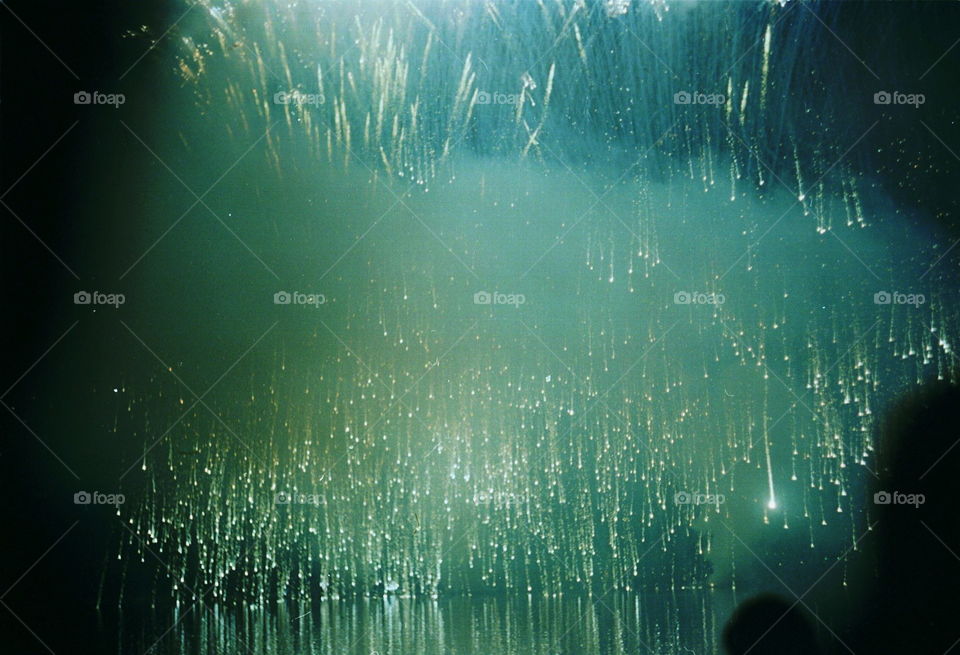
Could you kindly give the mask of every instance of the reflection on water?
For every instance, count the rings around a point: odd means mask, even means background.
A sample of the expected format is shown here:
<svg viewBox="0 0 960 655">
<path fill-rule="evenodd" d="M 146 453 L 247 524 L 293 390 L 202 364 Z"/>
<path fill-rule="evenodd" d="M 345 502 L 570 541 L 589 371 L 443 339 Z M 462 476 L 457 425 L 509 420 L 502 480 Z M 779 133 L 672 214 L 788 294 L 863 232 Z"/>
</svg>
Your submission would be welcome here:
<svg viewBox="0 0 960 655">
<path fill-rule="evenodd" d="M 125 634 L 119 651 L 157 654 L 253 653 L 275 655 L 448 655 L 452 654 L 517 655 L 580 655 L 717 653 L 720 630 L 734 603 L 729 593 L 687 592 L 651 594 L 611 594 L 589 598 L 464 598 L 441 600 L 420 600 L 395 598 L 321 602 L 304 614 L 291 605 L 271 611 L 260 608 L 229 610 L 203 603 L 155 617 L 137 635 Z"/>
</svg>

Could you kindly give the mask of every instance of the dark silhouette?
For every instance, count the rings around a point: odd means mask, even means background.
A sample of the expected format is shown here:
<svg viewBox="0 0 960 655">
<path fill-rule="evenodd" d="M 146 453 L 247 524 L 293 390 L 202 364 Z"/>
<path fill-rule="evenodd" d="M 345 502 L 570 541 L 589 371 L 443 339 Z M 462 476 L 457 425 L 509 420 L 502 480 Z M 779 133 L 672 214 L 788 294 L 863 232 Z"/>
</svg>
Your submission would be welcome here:
<svg viewBox="0 0 960 655">
<path fill-rule="evenodd" d="M 905 396 L 888 415 L 881 430 L 878 480 L 868 502 L 875 505 L 872 520 L 876 520 L 877 582 L 875 601 L 862 611 L 860 641 L 869 653 L 933 653 L 940 655 L 950 649 L 960 638 L 960 523 L 957 512 L 960 499 L 960 389 L 944 383 L 936 383 Z"/>
<path fill-rule="evenodd" d="M 874 524 L 873 544 L 864 544 L 875 553 L 875 576 L 863 607 L 851 608 L 858 627 L 850 642 L 857 655 L 880 653 L 922 655 L 941 655 L 960 643 L 960 522 L 957 511 L 960 504 L 960 388 L 939 381 L 907 394 L 892 406 L 880 428 L 876 480 L 868 496 L 870 522 Z M 739 606 L 723 632 L 724 647 L 730 655 L 818 653 L 813 630 L 807 617 L 798 608 L 775 596 L 757 596 Z"/>
<path fill-rule="evenodd" d="M 738 607 L 724 629 L 723 638 L 724 647 L 729 655 L 813 655 L 820 652 L 811 623 L 798 604 L 794 605 L 775 595 L 763 594 L 747 600 Z"/>
</svg>

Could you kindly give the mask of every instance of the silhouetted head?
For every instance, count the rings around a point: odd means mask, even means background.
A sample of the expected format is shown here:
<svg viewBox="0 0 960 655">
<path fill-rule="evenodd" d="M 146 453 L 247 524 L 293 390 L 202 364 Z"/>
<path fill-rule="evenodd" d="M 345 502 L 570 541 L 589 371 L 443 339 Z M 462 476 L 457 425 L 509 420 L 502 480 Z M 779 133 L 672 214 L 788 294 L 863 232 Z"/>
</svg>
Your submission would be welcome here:
<svg viewBox="0 0 960 655">
<path fill-rule="evenodd" d="M 897 403 L 885 419 L 881 433 L 878 477 L 872 498 L 872 520 L 876 521 L 879 584 L 876 613 L 867 627 L 884 646 L 916 652 L 942 653 L 952 646 L 960 635 L 955 619 L 960 613 L 960 532 L 957 509 L 960 504 L 960 388 L 943 383 L 934 383 L 907 395 Z"/>
<path fill-rule="evenodd" d="M 811 655 L 819 652 L 811 623 L 799 606 L 773 595 L 760 595 L 746 601 L 738 607 L 724 629 L 723 642 L 728 655 L 804 655 Z"/>
<path fill-rule="evenodd" d="M 936 383 L 921 388 L 903 397 L 886 416 L 881 429 L 878 480 L 875 489 L 874 503 L 878 505 L 876 515 L 881 522 L 922 527 L 918 519 L 940 523 L 943 529 L 952 529 L 956 523 L 956 493 L 960 488 L 960 388 L 944 383 Z M 892 545 L 914 545 L 914 539 L 908 534 L 888 532 L 885 537 L 898 537 Z M 908 495 L 924 494 L 923 499 L 915 498 L 913 503 L 904 503 L 905 498 L 891 496 L 895 492 Z M 899 511 L 906 505 L 911 511 Z"/>
</svg>

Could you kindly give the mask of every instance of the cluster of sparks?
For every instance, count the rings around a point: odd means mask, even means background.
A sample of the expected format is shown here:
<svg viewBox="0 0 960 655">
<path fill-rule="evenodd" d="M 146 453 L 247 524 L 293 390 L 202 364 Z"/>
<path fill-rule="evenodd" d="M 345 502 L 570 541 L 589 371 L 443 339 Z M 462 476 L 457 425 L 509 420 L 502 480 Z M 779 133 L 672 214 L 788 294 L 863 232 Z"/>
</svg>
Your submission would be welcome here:
<svg viewBox="0 0 960 655">
<path fill-rule="evenodd" d="M 864 524 L 864 480 L 869 476 L 878 410 L 897 392 L 928 379 L 957 379 L 951 343 L 960 315 L 932 279 L 919 283 L 932 258 L 917 262 L 887 246 L 871 250 L 870 267 L 924 295 L 923 305 L 875 304 L 884 282 L 845 255 L 831 235 L 856 248 L 873 248 L 882 222 L 836 138 L 816 137 L 787 119 L 784 77 L 797 48 L 776 49 L 804 25 L 778 19 L 790 6 L 764 5 L 764 13 L 703 10 L 675 17 L 667 4 L 559 2 L 392 4 L 346 11 L 334 4 L 204 2 L 204 24 L 181 40 L 179 74 L 206 116 L 223 116 L 227 140 L 246 142 L 265 133 L 266 168 L 280 185 L 292 166 L 415 189 L 410 210 L 427 213 L 433 201 L 470 217 L 443 224 L 436 239 L 409 244 L 398 226 L 371 236 L 343 266 L 351 300 L 329 304 L 303 344 L 278 350 L 270 367 L 249 372 L 249 384 L 215 407 L 222 420 L 191 414 L 154 447 L 154 427 L 142 427 L 142 502 L 121 510 L 131 530 L 120 551 L 126 567 L 155 547 L 174 574 L 173 596 L 210 588 L 214 598 L 258 601 L 364 594 L 434 595 L 494 591 L 559 594 L 586 590 L 703 587 L 717 582 L 711 573 L 733 557 L 731 533 L 755 533 L 750 524 L 796 532 L 804 547 L 837 550 L 853 545 Z M 547 170 L 575 185 L 577 162 L 626 161 L 627 176 L 610 175 L 608 199 L 583 208 L 583 217 L 538 217 L 520 174 L 512 185 L 468 162 L 485 159 L 524 172 Z M 499 213 L 516 220 L 518 233 L 553 234 L 528 260 L 508 262 L 477 243 L 499 230 L 483 216 Z M 527 301 L 518 307 L 474 304 L 484 261 L 494 261 Z M 149 389 L 131 396 L 124 421 L 174 422 L 181 406 Z M 687 89 L 724 95 L 719 107 L 678 106 L 672 96 Z M 722 294 L 724 302 L 678 303 L 677 293 Z M 759 44 L 745 56 L 722 36 L 730 31 Z M 767 163 L 774 115 L 781 150 Z M 787 237 L 765 235 L 786 215 Z M 484 93 L 508 96 L 508 104 L 483 103 Z M 684 493 L 724 501 L 686 503 Z"/>
</svg>

